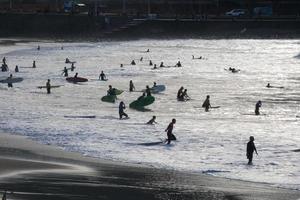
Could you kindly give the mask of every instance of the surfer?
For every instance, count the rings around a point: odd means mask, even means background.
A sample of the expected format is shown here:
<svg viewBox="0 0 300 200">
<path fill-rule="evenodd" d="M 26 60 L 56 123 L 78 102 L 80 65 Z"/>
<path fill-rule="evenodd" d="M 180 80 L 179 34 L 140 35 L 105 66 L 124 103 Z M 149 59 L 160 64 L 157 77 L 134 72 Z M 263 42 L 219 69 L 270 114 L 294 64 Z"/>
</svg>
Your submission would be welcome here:
<svg viewBox="0 0 300 200">
<path fill-rule="evenodd" d="M 269 82 L 266 87 L 269 88 L 271 88 L 271 86 Z"/>
<path fill-rule="evenodd" d="M 18 64 L 17 66 L 16 64 L 15 71 L 15 72 L 19 72 Z"/>
<path fill-rule="evenodd" d="M 179 60 L 175 66 L 176 67 L 182 67 L 181 62 Z"/>
<path fill-rule="evenodd" d="M 177 99 L 179 100 L 181 96 L 184 89 L 184 88 L 185 87 L 181 86 L 177 93 Z"/>
<path fill-rule="evenodd" d="M 77 72 L 74 76 L 74 78 L 77 78 L 78 74 Z"/>
<path fill-rule="evenodd" d="M 61 50 L 64 50 L 64 48 L 65 47 L 61 46 Z"/>
<path fill-rule="evenodd" d="M 151 60 L 149 62 L 149 66 L 152 66 L 153 64 Z"/>
<path fill-rule="evenodd" d="M 75 68 L 74 63 L 75 62 L 72 62 L 71 67 L 71 71 L 74 71 Z"/>
<path fill-rule="evenodd" d="M 108 88 L 107 94 L 108 96 L 113 95 L 117 95 L 115 93 L 115 89 L 111 87 L 113 86 L 109 85 L 109 90 Z"/>
<path fill-rule="evenodd" d="M 160 67 L 165 67 L 163 62 L 161 62 L 160 65 Z"/>
<path fill-rule="evenodd" d="M 4 65 L 5 63 L 6 65 L 6 57 L 3 57 L 2 61 Z"/>
<path fill-rule="evenodd" d="M 63 73 L 65 77 L 68 77 L 68 69 L 65 67 L 64 66 Z"/>
<path fill-rule="evenodd" d="M 208 94 L 205 100 L 202 105 L 203 108 L 205 108 L 205 111 L 208 112 L 209 110 L 210 107 L 211 109 L 210 101 L 210 97 Z"/>
<path fill-rule="evenodd" d="M 102 70 L 99 76 L 99 79 L 103 81 L 106 80 L 106 76 Z"/>
<path fill-rule="evenodd" d="M 262 105 L 262 102 L 260 100 L 256 103 L 255 108 L 255 115 L 260 115 L 260 114 L 259 110 Z"/>
<path fill-rule="evenodd" d="M 123 68 L 123 64 L 120 64 L 120 67 Z"/>
<path fill-rule="evenodd" d="M 126 109 L 125 105 L 123 101 L 121 101 L 119 105 L 119 116 L 121 120 L 124 115 L 126 118 L 128 118 L 128 115 L 123 111 Z"/>
<path fill-rule="evenodd" d="M 136 65 L 135 61 L 133 60 L 132 59 L 131 65 Z"/>
<path fill-rule="evenodd" d="M 149 96 L 151 96 L 151 90 L 147 84 L 146 88 L 146 92 L 145 90 L 146 94 L 147 98 Z"/>
<path fill-rule="evenodd" d="M 67 58 L 66 57 L 65 63 L 70 63 L 70 60 Z"/>
<path fill-rule="evenodd" d="M 155 88 L 157 85 L 157 83 L 155 82 L 153 82 L 153 87 L 151 88 Z"/>
<path fill-rule="evenodd" d="M 150 52 L 150 50 L 148 48 L 146 52 Z"/>
<path fill-rule="evenodd" d="M 143 57 L 141 57 L 140 59 L 141 63 L 143 61 Z"/>
<path fill-rule="evenodd" d="M 151 119 L 145 124 L 153 125 L 155 123 L 156 124 L 158 123 L 154 120 L 156 120 L 156 116 L 153 116 L 152 119 Z"/>
<path fill-rule="evenodd" d="M 134 89 L 135 91 L 135 87 L 132 80 L 130 80 L 129 85 L 129 90 L 131 93 Z"/>
<path fill-rule="evenodd" d="M 13 87 L 13 86 L 12 82 L 8 82 L 8 87 Z M 12 74 L 10 74 L 10 76 L 6 79 L 11 80 L 12 80 Z"/>
<path fill-rule="evenodd" d="M 155 63 L 153 69 L 157 69 L 157 65 Z"/>
<path fill-rule="evenodd" d="M 40 50 L 40 46 L 38 44 L 37 50 L 39 51 Z"/>
<path fill-rule="evenodd" d="M 175 122 L 176 124 L 176 119 L 172 119 L 172 122 L 170 123 L 165 131 L 166 133 L 167 131 L 167 137 L 168 137 L 166 141 L 168 141 L 167 144 L 170 144 L 171 140 L 176 140 L 176 138 L 172 132 L 174 127 Z"/>
<path fill-rule="evenodd" d="M 247 144 L 247 149 L 246 154 L 247 158 L 249 161 L 248 160 L 248 165 L 251 165 L 252 164 L 253 154 L 255 150 L 256 154 L 257 155 L 258 155 L 254 142 L 254 137 L 252 136 L 250 136 L 249 141 Z"/>
<path fill-rule="evenodd" d="M 7 64 L 5 63 L 3 63 L 1 67 L 1 71 L 4 72 L 8 71 L 9 70 Z"/>
<path fill-rule="evenodd" d="M 139 101 L 145 98 L 145 92 L 143 92 L 143 94 L 139 97 L 138 97 L 137 101 Z"/>
<path fill-rule="evenodd" d="M 32 68 L 36 68 L 36 63 L 37 62 L 33 61 Z"/>
<path fill-rule="evenodd" d="M 50 79 L 48 79 L 46 83 L 47 94 L 50 94 L 51 92 L 51 88 Z"/>
<path fill-rule="evenodd" d="M 187 89 L 185 89 L 181 94 L 178 100 L 183 101 L 189 100 L 190 98 L 187 94 Z"/>
</svg>

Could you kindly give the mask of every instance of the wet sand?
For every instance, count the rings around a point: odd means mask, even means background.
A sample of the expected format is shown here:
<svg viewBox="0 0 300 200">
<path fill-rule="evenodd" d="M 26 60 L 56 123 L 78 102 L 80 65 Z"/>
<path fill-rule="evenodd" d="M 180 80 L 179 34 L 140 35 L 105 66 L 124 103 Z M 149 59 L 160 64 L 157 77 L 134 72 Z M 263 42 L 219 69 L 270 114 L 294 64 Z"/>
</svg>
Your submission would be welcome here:
<svg viewBox="0 0 300 200">
<path fill-rule="evenodd" d="M 25 200 L 50 199 L 62 200 L 69 199 L 165 199 L 205 199 L 209 200 L 218 199 L 246 199 L 265 200 L 269 199 L 276 200 L 296 200 L 300 198 L 300 191 L 288 190 L 284 189 L 274 188 L 266 184 L 247 182 L 213 177 L 202 174 L 196 174 L 160 169 L 151 168 L 140 165 L 134 165 L 107 161 L 84 157 L 76 153 L 65 152 L 58 148 L 50 146 L 38 144 L 23 137 L 0 133 L 0 191 L 8 191 L 7 195 L 8 199 L 21 199 Z"/>
</svg>

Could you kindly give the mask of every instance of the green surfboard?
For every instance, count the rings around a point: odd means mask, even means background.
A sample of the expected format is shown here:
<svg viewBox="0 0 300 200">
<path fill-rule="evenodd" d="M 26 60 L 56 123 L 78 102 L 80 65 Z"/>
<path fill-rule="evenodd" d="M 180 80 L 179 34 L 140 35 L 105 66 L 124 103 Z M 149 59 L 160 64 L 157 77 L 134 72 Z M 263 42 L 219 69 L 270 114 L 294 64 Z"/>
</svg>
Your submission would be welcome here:
<svg viewBox="0 0 300 200">
<path fill-rule="evenodd" d="M 130 103 L 129 107 L 132 108 L 137 108 L 146 106 L 152 104 L 155 100 L 156 99 L 152 96 L 147 96 L 149 97 L 146 97 L 142 99 L 134 101 L 131 103 Z"/>
<path fill-rule="evenodd" d="M 103 96 L 101 99 L 101 101 L 105 102 L 114 103 L 115 103 L 116 97 L 115 95 L 105 95 L 107 96 Z"/>
</svg>

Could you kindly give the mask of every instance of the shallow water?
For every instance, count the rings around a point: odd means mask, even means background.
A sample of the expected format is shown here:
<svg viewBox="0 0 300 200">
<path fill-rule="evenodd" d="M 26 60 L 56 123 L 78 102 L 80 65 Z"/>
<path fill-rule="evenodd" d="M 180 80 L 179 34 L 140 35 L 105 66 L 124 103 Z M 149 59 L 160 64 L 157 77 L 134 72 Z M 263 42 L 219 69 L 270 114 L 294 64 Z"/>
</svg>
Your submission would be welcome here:
<svg viewBox="0 0 300 200">
<path fill-rule="evenodd" d="M 36 59 L 37 69 L 20 68 L 21 72 L 13 75 L 24 78 L 24 82 L 14 84 L 14 89 L 8 89 L 6 84 L 0 84 L 1 103 L 0 129 L 24 135 L 45 144 L 57 145 L 69 151 L 81 152 L 83 155 L 125 162 L 142 163 L 152 166 L 211 174 L 224 177 L 269 183 L 278 186 L 299 189 L 300 171 L 299 152 L 292 151 L 300 148 L 299 123 L 300 118 L 296 118 L 299 113 L 300 94 L 299 41 L 295 40 L 139 40 L 126 42 L 76 43 L 39 43 L 41 50 L 36 50 L 38 43 L 19 43 L 13 46 L 0 46 L 0 58 L 5 56 L 11 70 L 16 65 L 23 67 L 32 67 L 32 61 Z M 164 93 L 155 95 L 156 102 L 148 107 L 153 112 L 140 112 L 129 109 L 125 110 L 131 119 L 125 120 L 118 120 L 118 103 L 112 104 L 101 102 L 101 97 L 105 95 L 109 84 L 119 89 L 127 90 L 118 98 L 127 105 L 138 97 L 140 93 L 128 93 L 129 80 L 133 80 L 137 90 L 143 89 L 155 81 L 159 84 L 165 84 L 167 89 Z M 75 72 L 68 72 L 71 77 L 77 71 L 82 78 L 97 79 L 101 70 L 105 72 L 109 81 L 103 82 L 95 80 L 80 84 L 67 83 L 61 73 L 64 66 L 70 67 L 64 62 L 66 57 L 77 62 Z M 173 131 L 178 140 L 170 145 L 140 145 L 140 144 L 160 141 L 166 137 L 164 130 L 173 117 L 178 120 Z M 254 166 L 248 166 L 245 154 L 246 144 L 250 135 L 254 136 L 259 155 L 254 157 Z M 148 65 L 150 59 L 158 65 L 162 61 L 167 65 L 174 66 L 179 59 L 184 67 L 153 70 Z M 178 102 L 175 95 L 180 86 L 184 86 L 192 100 L 187 102 Z M 212 106 L 222 106 L 205 113 L 200 107 L 206 96 L 210 94 Z M 39 90 L 36 86 L 43 86 L 50 77 L 52 85 L 65 85 L 53 90 L 51 95 L 47 95 L 45 89 Z M 255 103 L 262 99 L 263 105 L 260 112 L 267 115 L 257 116 L 253 115 Z M 156 114 L 159 124 L 152 126 L 143 124 Z M 223 69 L 229 67 L 235 67 L 241 69 L 240 73 L 233 74 Z M 63 116 L 82 116 L 95 114 L 96 118 L 66 118 Z M 284 86 L 284 89 L 266 88 L 268 82 L 277 86 Z M 205 57 L 205 60 L 192 60 L 192 55 Z M 132 59 L 136 59 L 137 66 L 128 65 Z M 9 74 L 0 72 L 0 77 L 5 77 Z M 119 68 L 122 62 L 125 69 Z M 144 53 L 149 48 L 151 53 Z M 64 51 L 59 48 L 64 45 Z M 138 61 L 143 56 L 143 62 Z"/>
</svg>

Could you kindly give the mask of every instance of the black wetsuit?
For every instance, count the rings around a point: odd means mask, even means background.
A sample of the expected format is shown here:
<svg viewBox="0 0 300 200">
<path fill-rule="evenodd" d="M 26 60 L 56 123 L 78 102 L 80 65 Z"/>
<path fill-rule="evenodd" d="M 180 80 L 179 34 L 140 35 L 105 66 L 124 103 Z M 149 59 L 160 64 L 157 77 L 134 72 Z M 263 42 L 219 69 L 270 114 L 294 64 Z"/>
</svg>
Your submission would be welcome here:
<svg viewBox="0 0 300 200">
<path fill-rule="evenodd" d="M 51 92 L 51 87 L 50 82 L 47 82 L 46 84 L 47 94 L 50 94 Z"/>
<path fill-rule="evenodd" d="M 255 108 L 255 115 L 260 115 L 259 108 L 260 110 L 261 104 L 260 102 L 259 102 L 257 102 Z"/>
<path fill-rule="evenodd" d="M 172 132 L 173 130 L 174 124 L 171 122 L 168 126 L 166 130 L 167 132 L 167 138 L 168 136 L 167 141 L 168 141 L 167 144 L 170 144 L 171 140 L 176 140 L 176 138 Z"/>
<path fill-rule="evenodd" d="M 254 151 L 256 151 L 256 149 L 255 145 L 253 141 L 249 141 L 247 144 L 247 157 L 249 161 L 248 160 L 248 164 L 251 164 L 252 163 L 253 155 Z"/>
<path fill-rule="evenodd" d="M 202 106 L 203 107 L 204 107 L 206 112 L 208 112 L 210 107 L 211 107 L 210 102 L 211 101 L 207 98 L 204 102 Z"/>
<path fill-rule="evenodd" d="M 128 118 L 128 115 L 124 112 L 125 106 L 125 104 L 121 102 L 119 105 L 119 116 L 121 120 L 123 115 L 124 116 L 127 118 Z"/>
</svg>

